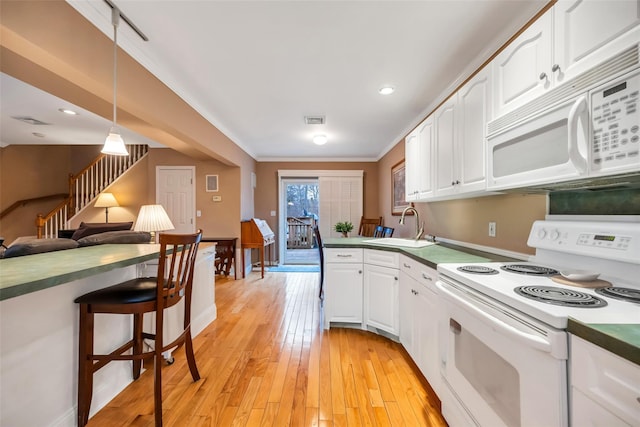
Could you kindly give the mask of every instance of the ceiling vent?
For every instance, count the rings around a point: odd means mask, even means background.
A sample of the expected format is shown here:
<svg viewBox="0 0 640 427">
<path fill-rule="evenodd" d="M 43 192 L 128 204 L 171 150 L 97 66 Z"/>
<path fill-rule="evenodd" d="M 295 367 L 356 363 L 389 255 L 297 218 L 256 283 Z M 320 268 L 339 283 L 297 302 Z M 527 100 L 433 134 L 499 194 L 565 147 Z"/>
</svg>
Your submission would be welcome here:
<svg viewBox="0 0 640 427">
<path fill-rule="evenodd" d="M 305 119 L 305 123 L 309 125 L 320 125 L 325 124 L 325 116 L 305 116 L 304 119 Z"/>
<path fill-rule="evenodd" d="M 12 118 L 28 124 L 35 125 L 51 125 L 48 123 L 46 123 L 31 117 L 27 116 L 12 116 Z"/>
</svg>

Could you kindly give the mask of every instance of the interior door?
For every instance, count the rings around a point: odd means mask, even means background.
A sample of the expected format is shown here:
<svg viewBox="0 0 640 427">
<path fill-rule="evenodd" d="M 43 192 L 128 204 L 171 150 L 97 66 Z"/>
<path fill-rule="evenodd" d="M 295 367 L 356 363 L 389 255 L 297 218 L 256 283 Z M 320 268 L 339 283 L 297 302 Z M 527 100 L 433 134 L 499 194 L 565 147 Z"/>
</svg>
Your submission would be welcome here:
<svg viewBox="0 0 640 427">
<path fill-rule="evenodd" d="M 156 175 L 157 188 L 156 197 L 156 201 L 164 207 L 173 224 L 175 229 L 167 232 L 179 234 L 195 232 L 195 188 L 194 181 L 195 168 L 190 166 L 186 167 L 177 167 L 163 166 L 157 168 Z"/>
</svg>

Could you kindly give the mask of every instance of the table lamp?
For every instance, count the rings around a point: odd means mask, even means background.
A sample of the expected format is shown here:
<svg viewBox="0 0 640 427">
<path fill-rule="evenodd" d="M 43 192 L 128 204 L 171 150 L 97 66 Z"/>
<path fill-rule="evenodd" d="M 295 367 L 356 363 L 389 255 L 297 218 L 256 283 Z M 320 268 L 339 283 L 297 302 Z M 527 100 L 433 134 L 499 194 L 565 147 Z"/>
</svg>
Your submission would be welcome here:
<svg viewBox="0 0 640 427">
<path fill-rule="evenodd" d="M 134 226 L 134 231 L 141 231 L 150 232 L 151 236 L 151 244 L 156 242 L 155 233 L 161 231 L 171 230 L 175 228 L 162 205 L 157 204 L 155 205 L 145 205 L 141 206 L 136 222 Z"/>
<path fill-rule="evenodd" d="M 105 207 L 105 222 L 108 223 L 108 209 L 111 207 L 118 207 L 119 205 L 117 201 L 112 193 L 102 192 L 104 193 L 100 193 L 93 207 L 100 208 Z"/>
</svg>

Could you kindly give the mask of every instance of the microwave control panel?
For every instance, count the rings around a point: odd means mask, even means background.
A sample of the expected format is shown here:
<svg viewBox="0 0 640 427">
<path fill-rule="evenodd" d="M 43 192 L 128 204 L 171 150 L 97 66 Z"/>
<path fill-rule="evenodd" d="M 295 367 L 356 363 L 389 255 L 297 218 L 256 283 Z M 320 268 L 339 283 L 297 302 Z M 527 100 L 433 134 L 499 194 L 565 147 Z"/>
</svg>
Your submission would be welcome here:
<svg viewBox="0 0 640 427">
<path fill-rule="evenodd" d="M 621 167 L 629 165 L 640 165 L 640 72 L 636 72 L 625 76 L 598 88 L 591 93 L 592 119 L 592 140 L 591 157 L 592 169 L 596 171 Z"/>
</svg>

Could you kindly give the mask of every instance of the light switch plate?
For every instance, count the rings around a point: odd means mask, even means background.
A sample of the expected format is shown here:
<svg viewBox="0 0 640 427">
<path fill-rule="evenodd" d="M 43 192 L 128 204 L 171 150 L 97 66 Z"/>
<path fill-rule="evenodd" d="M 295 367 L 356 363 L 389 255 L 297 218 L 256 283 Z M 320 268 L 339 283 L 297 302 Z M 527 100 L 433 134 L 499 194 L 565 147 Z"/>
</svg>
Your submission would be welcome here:
<svg viewBox="0 0 640 427">
<path fill-rule="evenodd" d="M 222 201 L 222 197 L 220 196 L 212 196 L 212 201 L 216 202 L 220 202 Z"/>
</svg>

